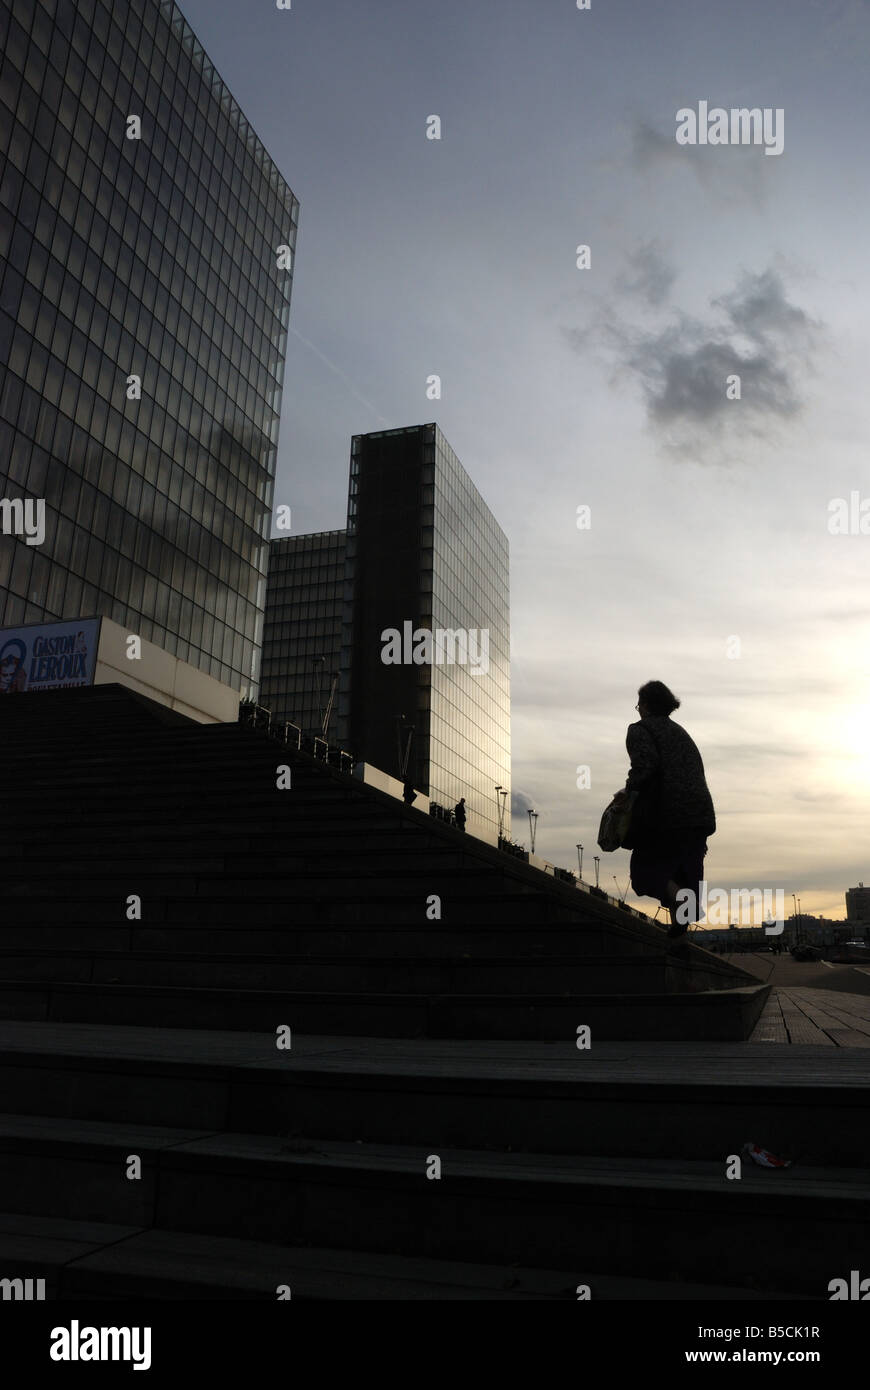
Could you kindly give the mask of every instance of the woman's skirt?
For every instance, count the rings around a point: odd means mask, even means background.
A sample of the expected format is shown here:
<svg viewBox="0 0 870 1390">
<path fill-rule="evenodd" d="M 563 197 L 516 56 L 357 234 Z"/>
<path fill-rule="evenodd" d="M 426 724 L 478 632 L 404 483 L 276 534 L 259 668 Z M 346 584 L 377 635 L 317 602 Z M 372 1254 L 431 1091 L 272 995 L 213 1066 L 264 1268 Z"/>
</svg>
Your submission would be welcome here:
<svg viewBox="0 0 870 1390">
<path fill-rule="evenodd" d="M 633 849 L 630 862 L 630 878 L 633 891 L 640 897 L 649 896 L 658 899 L 663 906 L 669 906 L 667 883 L 673 880 L 680 889 L 691 889 L 696 895 L 696 905 L 701 901 L 701 886 L 704 876 L 704 859 L 707 849 L 706 831 L 684 830 L 665 835 L 648 835 Z M 698 910 L 692 913 L 691 921 L 697 920 Z"/>
</svg>

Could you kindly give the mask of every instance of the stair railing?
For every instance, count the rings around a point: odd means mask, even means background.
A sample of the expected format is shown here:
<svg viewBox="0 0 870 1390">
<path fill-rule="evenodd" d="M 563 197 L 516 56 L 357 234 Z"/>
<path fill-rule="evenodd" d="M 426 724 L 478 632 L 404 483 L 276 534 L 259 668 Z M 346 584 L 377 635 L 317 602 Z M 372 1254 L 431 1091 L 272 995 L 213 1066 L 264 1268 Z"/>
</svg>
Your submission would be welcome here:
<svg viewBox="0 0 870 1390">
<path fill-rule="evenodd" d="M 355 761 L 352 753 L 322 738 L 305 735 L 301 727 L 290 720 L 281 724 L 273 722 L 272 711 L 253 700 L 241 700 L 239 707 L 238 723 L 266 734 L 270 738 L 290 748 L 309 753 L 320 761 L 324 762 L 346 775 L 352 775 Z"/>
</svg>

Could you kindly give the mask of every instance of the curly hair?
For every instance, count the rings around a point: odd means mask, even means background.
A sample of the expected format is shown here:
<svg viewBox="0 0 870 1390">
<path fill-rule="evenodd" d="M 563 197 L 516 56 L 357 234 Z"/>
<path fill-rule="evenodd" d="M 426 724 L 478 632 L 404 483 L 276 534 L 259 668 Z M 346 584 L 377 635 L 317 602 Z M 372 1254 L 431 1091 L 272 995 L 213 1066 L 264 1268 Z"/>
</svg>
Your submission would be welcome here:
<svg viewBox="0 0 870 1390">
<path fill-rule="evenodd" d="M 665 684 L 660 681 L 648 681 L 638 689 L 639 702 L 643 704 L 651 714 L 668 716 L 680 706 L 681 702 Z"/>
</svg>

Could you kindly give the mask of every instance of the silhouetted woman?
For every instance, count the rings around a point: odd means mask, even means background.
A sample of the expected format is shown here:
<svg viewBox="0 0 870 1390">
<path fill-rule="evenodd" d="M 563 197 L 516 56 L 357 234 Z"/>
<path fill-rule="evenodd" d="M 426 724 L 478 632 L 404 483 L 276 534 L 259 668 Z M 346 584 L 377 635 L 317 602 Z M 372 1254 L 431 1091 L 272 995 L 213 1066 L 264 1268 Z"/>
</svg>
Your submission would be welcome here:
<svg viewBox="0 0 870 1390">
<path fill-rule="evenodd" d="M 630 877 L 635 894 L 654 897 L 671 912 L 670 937 L 682 936 L 698 916 L 707 840 L 716 830 L 715 814 L 699 751 L 687 731 L 669 718 L 681 703 L 661 681 L 649 681 L 639 689 L 637 709 L 641 719 L 628 727 L 625 743 L 632 765 L 624 789 L 615 795 L 618 802 L 633 792 L 636 796 L 627 847 L 631 848 Z M 694 901 L 677 898 L 677 893 L 688 888 L 696 895 Z M 678 921 L 677 909 L 681 902 L 682 910 Z"/>
</svg>

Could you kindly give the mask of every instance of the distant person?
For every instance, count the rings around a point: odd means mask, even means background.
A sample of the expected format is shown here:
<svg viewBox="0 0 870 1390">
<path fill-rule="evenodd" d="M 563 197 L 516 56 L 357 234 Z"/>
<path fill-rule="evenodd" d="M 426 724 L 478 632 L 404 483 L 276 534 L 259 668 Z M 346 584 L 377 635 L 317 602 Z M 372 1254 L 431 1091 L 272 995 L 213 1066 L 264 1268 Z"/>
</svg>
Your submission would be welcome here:
<svg viewBox="0 0 870 1390">
<path fill-rule="evenodd" d="M 708 837 L 716 831 L 715 813 L 699 751 L 687 731 L 669 718 L 681 703 L 661 681 L 649 681 L 639 689 L 637 710 L 641 718 L 627 728 L 626 747 L 632 765 L 624 788 L 615 795 L 619 803 L 632 793 L 636 794 L 626 846 L 632 849 L 629 876 L 636 895 L 655 897 L 670 912 L 669 938 L 683 936 L 698 917 Z M 676 897 L 684 889 L 691 889 L 695 900 Z"/>
<path fill-rule="evenodd" d="M 463 796 L 454 809 L 454 818 L 456 826 L 464 832 L 466 824 L 466 810 L 465 799 Z"/>
</svg>

